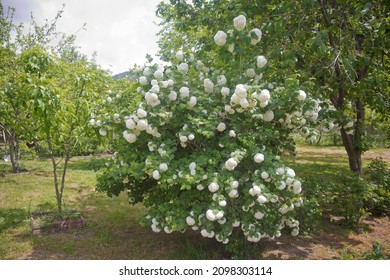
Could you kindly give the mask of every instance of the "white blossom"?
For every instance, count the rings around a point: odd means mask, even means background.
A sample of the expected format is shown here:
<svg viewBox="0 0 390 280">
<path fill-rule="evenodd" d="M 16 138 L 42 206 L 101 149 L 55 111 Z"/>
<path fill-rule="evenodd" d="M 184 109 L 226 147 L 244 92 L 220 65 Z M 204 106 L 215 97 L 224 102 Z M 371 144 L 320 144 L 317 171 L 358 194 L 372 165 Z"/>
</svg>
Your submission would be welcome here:
<svg viewBox="0 0 390 280">
<path fill-rule="evenodd" d="M 133 119 L 128 119 L 124 122 L 126 123 L 126 127 L 129 129 L 135 129 L 136 125 L 136 124 Z"/>
<path fill-rule="evenodd" d="M 306 96 L 306 94 L 303 90 L 299 90 L 298 93 L 298 100 L 302 101 L 305 100 Z"/>
<path fill-rule="evenodd" d="M 223 31 L 219 30 L 215 35 L 214 37 L 214 41 L 218 46 L 222 46 L 226 44 L 227 34 Z"/>
<path fill-rule="evenodd" d="M 210 209 L 206 211 L 206 218 L 210 221 L 215 221 L 217 219 L 216 216 L 211 209 Z"/>
<path fill-rule="evenodd" d="M 213 182 L 211 183 L 210 183 L 208 187 L 209 191 L 213 193 L 217 191 L 219 189 L 219 185 L 217 183 Z"/>
<path fill-rule="evenodd" d="M 210 79 L 206 78 L 205 80 L 204 78 L 204 84 L 205 92 L 210 93 L 212 93 L 214 88 L 214 84 L 213 83 Z"/>
<path fill-rule="evenodd" d="M 156 70 L 154 73 L 154 77 L 159 80 L 163 78 L 163 74 L 162 71 Z"/>
<path fill-rule="evenodd" d="M 189 70 L 189 67 L 187 63 L 180 63 L 178 67 L 178 71 L 183 74 L 187 74 Z"/>
<path fill-rule="evenodd" d="M 146 85 L 148 82 L 147 78 L 145 76 L 141 76 L 139 79 L 139 81 L 142 85 Z"/>
<path fill-rule="evenodd" d="M 218 75 L 217 84 L 220 85 L 225 85 L 227 82 L 227 80 L 225 76 L 224 75 L 220 75 L 219 77 Z"/>
<path fill-rule="evenodd" d="M 254 45 L 255 45 L 260 42 L 262 35 L 262 33 L 260 29 L 256 28 L 255 28 L 251 30 L 251 33 L 254 33 L 257 37 L 258 38 L 253 38 L 251 35 L 251 44 Z"/>
<path fill-rule="evenodd" d="M 191 96 L 189 101 L 188 104 L 190 107 L 194 107 L 196 105 L 197 101 L 196 97 L 195 96 Z"/>
<path fill-rule="evenodd" d="M 217 129 L 220 133 L 221 132 L 225 130 L 226 128 L 226 124 L 222 122 L 218 124 Z"/>
<path fill-rule="evenodd" d="M 263 218 L 264 217 L 264 213 L 263 213 L 259 211 L 255 213 L 254 216 L 255 218 L 259 220 Z"/>
<path fill-rule="evenodd" d="M 147 116 L 147 112 L 141 108 L 140 107 L 137 111 L 137 116 L 140 118 L 145 118 Z"/>
<path fill-rule="evenodd" d="M 227 204 L 226 200 L 223 200 L 219 202 L 219 206 L 224 207 L 227 205 Z"/>
<path fill-rule="evenodd" d="M 168 169 L 168 165 L 166 163 L 162 163 L 159 165 L 159 169 L 163 172 L 167 171 Z"/>
<path fill-rule="evenodd" d="M 236 134 L 234 130 L 230 130 L 229 132 L 229 136 L 232 137 L 236 137 Z"/>
<path fill-rule="evenodd" d="M 261 91 L 259 97 L 259 101 L 264 102 L 268 102 L 266 101 L 270 100 L 270 94 L 269 90 L 265 89 Z"/>
<path fill-rule="evenodd" d="M 173 101 L 175 101 L 177 98 L 177 93 L 174 91 L 170 91 L 169 95 L 168 96 L 169 99 Z"/>
<path fill-rule="evenodd" d="M 188 87 L 181 87 L 179 91 L 180 93 L 180 97 L 183 98 L 189 97 L 189 91 Z"/>
<path fill-rule="evenodd" d="M 246 70 L 246 75 L 250 78 L 256 77 L 255 76 L 256 74 L 254 69 L 252 68 L 250 68 Z"/>
<path fill-rule="evenodd" d="M 194 223 L 196 223 L 194 218 L 190 216 L 188 216 L 187 215 L 186 220 L 187 225 L 192 226 L 196 224 Z"/>
<path fill-rule="evenodd" d="M 183 60 L 184 56 L 182 51 L 180 49 L 175 55 L 176 59 L 180 60 L 181 62 Z"/>
<path fill-rule="evenodd" d="M 296 175 L 294 170 L 290 168 L 287 168 L 286 171 L 287 176 L 291 177 L 295 177 L 295 175 Z"/>
<path fill-rule="evenodd" d="M 242 84 L 238 84 L 235 89 L 235 93 L 240 99 L 248 97 L 247 96 L 247 92 L 245 86 Z"/>
<path fill-rule="evenodd" d="M 260 153 L 258 153 L 254 156 L 254 160 L 256 163 L 260 163 L 264 161 L 264 155 Z"/>
<path fill-rule="evenodd" d="M 233 189 L 235 189 L 239 186 L 239 182 L 237 181 L 233 181 L 230 183 L 230 187 Z"/>
<path fill-rule="evenodd" d="M 125 131 L 123 132 L 123 136 L 127 142 L 132 143 L 136 142 L 137 138 L 137 136 L 136 135 L 132 133 L 127 133 L 129 132 Z"/>
<path fill-rule="evenodd" d="M 160 175 L 159 171 L 158 170 L 154 170 L 152 175 L 155 180 L 159 180 L 161 176 Z"/>
<path fill-rule="evenodd" d="M 263 203 L 267 202 L 267 198 L 265 196 L 261 195 L 259 197 L 258 195 L 257 201 L 261 204 L 265 204 Z"/>
<path fill-rule="evenodd" d="M 106 136 L 107 135 L 107 131 L 102 128 L 99 130 L 99 134 L 102 136 Z"/>
<path fill-rule="evenodd" d="M 263 68 L 267 63 L 267 59 L 263 56 L 258 56 L 257 59 L 257 67 L 259 68 Z"/>
<path fill-rule="evenodd" d="M 191 135 L 188 135 L 187 139 L 188 137 L 188 140 L 192 141 L 195 137 L 193 134 L 189 134 Z"/>
<path fill-rule="evenodd" d="M 237 165 L 238 164 L 236 160 L 232 158 L 229 158 L 225 163 L 225 165 L 226 169 L 230 170 L 230 171 L 235 169 L 235 168 Z"/>
<path fill-rule="evenodd" d="M 184 143 L 188 141 L 188 137 L 183 135 L 181 135 L 179 136 L 180 142 Z"/>
<path fill-rule="evenodd" d="M 233 21 L 235 29 L 239 31 L 243 30 L 245 28 L 246 24 L 246 20 L 245 16 L 241 15 L 237 17 L 233 19 Z"/>
<path fill-rule="evenodd" d="M 267 112 L 263 114 L 263 120 L 267 122 L 271 122 L 274 118 L 274 114 L 272 110 L 271 110 L 267 111 Z"/>
<path fill-rule="evenodd" d="M 223 87 L 222 86 L 221 91 L 222 96 L 226 96 L 230 93 L 230 89 L 226 87 Z"/>
<path fill-rule="evenodd" d="M 237 189 L 231 189 L 229 193 L 228 192 L 228 196 L 231 198 L 235 198 L 238 197 L 238 193 Z"/>
</svg>

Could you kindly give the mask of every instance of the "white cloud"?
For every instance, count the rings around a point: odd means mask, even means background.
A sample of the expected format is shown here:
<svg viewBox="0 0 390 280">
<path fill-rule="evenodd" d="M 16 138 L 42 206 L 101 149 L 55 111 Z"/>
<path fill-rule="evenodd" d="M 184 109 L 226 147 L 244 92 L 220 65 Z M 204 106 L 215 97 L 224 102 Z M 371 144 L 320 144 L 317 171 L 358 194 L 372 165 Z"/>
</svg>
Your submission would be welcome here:
<svg viewBox="0 0 390 280">
<path fill-rule="evenodd" d="M 157 0 L 112 0 L 110 1 L 84 0 L 3 0 L 4 7 L 11 6 L 16 8 L 15 21 L 29 23 L 31 11 L 39 23 L 43 23 L 44 19 L 53 19 L 58 11 L 62 8 L 62 3 L 66 3 L 62 18 L 58 21 L 57 30 L 69 34 L 75 34 L 86 22 L 86 29 L 77 33 L 77 39 L 76 43 L 84 54 L 91 56 L 96 50 L 97 54 L 97 61 L 104 69 L 109 69 L 114 73 L 122 72 L 127 70 L 135 64 L 142 64 L 145 60 L 146 53 L 153 55 L 157 53 L 157 37 L 155 36 L 159 29 L 153 22 L 159 21 L 155 15 L 156 6 L 161 1 Z"/>
</svg>

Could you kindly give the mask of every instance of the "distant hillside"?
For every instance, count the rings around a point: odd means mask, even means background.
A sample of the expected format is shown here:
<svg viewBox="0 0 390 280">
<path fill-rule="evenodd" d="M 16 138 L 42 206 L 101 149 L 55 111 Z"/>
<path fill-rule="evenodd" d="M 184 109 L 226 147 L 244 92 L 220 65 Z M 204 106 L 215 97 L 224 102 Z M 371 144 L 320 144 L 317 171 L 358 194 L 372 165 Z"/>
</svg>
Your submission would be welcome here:
<svg viewBox="0 0 390 280">
<path fill-rule="evenodd" d="M 125 71 L 127 72 L 121 72 L 123 73 L 116 74 L 113 76 L 111 77 L 115 80 L 116 80 L 124 78 L 128 78 L 129 76 L 129 71 Z"/>
</svg>

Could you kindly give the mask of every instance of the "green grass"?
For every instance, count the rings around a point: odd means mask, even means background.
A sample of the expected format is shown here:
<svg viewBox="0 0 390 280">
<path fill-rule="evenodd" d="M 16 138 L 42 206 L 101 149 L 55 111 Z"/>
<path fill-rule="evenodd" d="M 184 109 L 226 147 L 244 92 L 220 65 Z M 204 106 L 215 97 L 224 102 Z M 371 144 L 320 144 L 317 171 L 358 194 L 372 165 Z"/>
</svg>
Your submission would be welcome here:
<svg viewBox="0 0 390 280">
<path fill-rule="evenodd" d="M 86 223 L 86 227 L 79 229 L 73 229 L 67 232 L 37 235 L 32 235 L 30 216 L 32 212 L 47 211 L 55 211 L 56 204 L 50 160 L 30 160 L 22 162 L 22 167 L 26 172 L 14 175 L 9 173 L 10 165 L 0 164 L 0 174 L 5 172 L 5 176 L 0 176 L 0 259 L 214 259 L 225 258 L 226 254 L 220 244 L 213 240 L 202 238 L 197 232 L 173 233 L 168 235 L 164 233 L 154 233 L 148 228 L 144 228 L 139 225 L 138 220 L 144 211 L 143 205 L 129 206 L 125 193 L 114 199 L 109 198 L 104 194 L 95 192 L 96 177 L 93 168 L 102 164 L 102 160 L 92 160 L 87 157 L 80 157 L 71 160 L 69 167 L 64 196 L 65 207 L 69 207 L 81 211 Z M 348 171 L 348 163 L 343 149 L 330 147 L 320 148 L 309 146 L 299 146 L 297 158 L 285 154 L 283 159 L 288 165 L 296 170 L 298 176 L 315 175 L 330 178 L 335 174 Z M 372 158 L 389 152 L 383 149 L 374 151 L 368 156 Z M 345 256 L 349 252 L 347 247 L 344 252 Z"/>
</svg>

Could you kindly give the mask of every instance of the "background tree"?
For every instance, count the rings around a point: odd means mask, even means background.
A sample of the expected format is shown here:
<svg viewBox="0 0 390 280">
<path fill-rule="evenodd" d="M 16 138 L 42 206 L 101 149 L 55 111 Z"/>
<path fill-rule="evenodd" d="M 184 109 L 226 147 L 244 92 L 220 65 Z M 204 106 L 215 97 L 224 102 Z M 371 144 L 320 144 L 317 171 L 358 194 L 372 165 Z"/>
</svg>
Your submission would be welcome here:
<svg viewBox="0 0 390 280">
<path fill-rule="evenodd" d="M 280 0 L 270 1 L 257 0 L 235 1 L 193 1 L 193 5 L 182 1 L 173 0 L 168 3 L 161 3 L 156 13 L 163 19 L 160 46 L 172 43 L 178 48 L 201 49 L 208 53 L 208 48 L 204 40 L 215 32 L 223 22 L 229 21 L 243 10 L 261 28 L 264 38 L 262 48 L 272 62 L 270 67 L 274 70 L 272 76 L 280 81 L 292 78 L 307 86 L 320 99 L 327 102 L 322 105 L 326 107 L 332 106 L 334 110 L 327 116 L 322 114 L 320 117 L 332 119 L 328 126 L 336 126 L 339 131 L 348 156 L 350 169 L 354 172 L 362 174 L 361 154 L 369 148 L 366 140 L 365 113 L 367 107 L 388 115 L 389 105 L 389 43 L 389 5 L 387 1 L 329 1 L 325 0 L 311 1 L 284 1 Z M 165 51 L 161 51 L 163 59 L 170 55 Z M 187 37 L 182 34 L 188 29 L 191 35 Z"/>
</svg>

